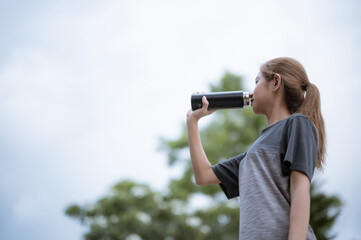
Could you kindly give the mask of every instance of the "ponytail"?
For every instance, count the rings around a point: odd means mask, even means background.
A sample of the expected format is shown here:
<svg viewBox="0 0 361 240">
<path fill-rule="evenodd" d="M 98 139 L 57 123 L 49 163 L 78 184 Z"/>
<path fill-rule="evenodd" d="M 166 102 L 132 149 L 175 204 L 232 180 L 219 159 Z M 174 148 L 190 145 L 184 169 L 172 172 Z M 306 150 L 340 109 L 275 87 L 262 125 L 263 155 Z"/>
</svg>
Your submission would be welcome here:
<svg viewBox="0 0 361 240">
<path fill-rule="evenodd" d="M 317 168 L 322 169 L 324 163 L 325 147 L 325 129 L 324 122 L 321 111 L 320 97 L 320 93 L 317 86 L 309 82 L 306 86 L 304 100 L 301 106 L 297 112 L 301 113 L 309 118 L 314 125 L 317 131 L 318 145 Z"/>
<path fill-rule="evenodd" d="M 317 134 L 318 145 L 317 162 L 316 166 L 319 170 L 323 168 L 326 149 L 325 129 L 324 122 L 321 111 L 320 93 L 317 87 L 309 81 L 308 77 L 304 68 L 297 60 L 291 58 L 283 57 L 281 58 L 276 58 L 269 61 L 262 65 L 260 70 L 262 74 L 268 81 L 272 80 L 274 74 L 280 74 L 282 81 L 282 87 L 284 92 L 285 100 L 288 109 L 291 114 L 296 113 L 301 113 L 309 118 L 315 127 Z"/>
</svg>

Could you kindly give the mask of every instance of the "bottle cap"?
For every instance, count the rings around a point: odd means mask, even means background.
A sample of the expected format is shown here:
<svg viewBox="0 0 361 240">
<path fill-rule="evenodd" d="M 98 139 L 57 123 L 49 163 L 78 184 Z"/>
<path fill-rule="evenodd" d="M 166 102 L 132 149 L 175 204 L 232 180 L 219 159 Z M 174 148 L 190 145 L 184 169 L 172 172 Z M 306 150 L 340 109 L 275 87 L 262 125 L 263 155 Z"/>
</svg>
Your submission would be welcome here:
<svg viewBox="0 0 361 240">
<path fill-rule="evenodd" d="M 251 105 L 251 101 L 249 97 L 249 93 L 247 92 L 243 92 L 243 105 L 244 109 L 246 107 L 250 107 Z"/>
</svg>

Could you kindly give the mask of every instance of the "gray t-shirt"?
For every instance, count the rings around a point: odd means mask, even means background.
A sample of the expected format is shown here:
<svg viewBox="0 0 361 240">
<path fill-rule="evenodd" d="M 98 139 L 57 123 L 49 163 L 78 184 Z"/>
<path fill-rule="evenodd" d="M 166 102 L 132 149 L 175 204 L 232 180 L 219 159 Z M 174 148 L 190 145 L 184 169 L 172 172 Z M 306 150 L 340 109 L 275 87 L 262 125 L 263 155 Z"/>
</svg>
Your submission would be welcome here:
<svg viewBox="0 0 361 240">
<path fill-rule="evenodd" d="M 290 200 L 290 171 L 300 171 L 307 175 L 310 180 L 312 179 L 317 159 L 317 136 L 316 131 L 311 121 L 304 115 L 297 113 L 266 128 L 262 131 L 260 136 L 248 150 L 248 151 L 228 160 L 224 161 L 213 166 L 212 169 L 221 182 L 220 185 L 228 199 L 239 196 L 240 204 L 240 216 L 239 239 L 287 239 L 289 230 Z M 307 239 L 316 239 L 311 227 L 309 226 L 307 235 Z"/>
</svg>

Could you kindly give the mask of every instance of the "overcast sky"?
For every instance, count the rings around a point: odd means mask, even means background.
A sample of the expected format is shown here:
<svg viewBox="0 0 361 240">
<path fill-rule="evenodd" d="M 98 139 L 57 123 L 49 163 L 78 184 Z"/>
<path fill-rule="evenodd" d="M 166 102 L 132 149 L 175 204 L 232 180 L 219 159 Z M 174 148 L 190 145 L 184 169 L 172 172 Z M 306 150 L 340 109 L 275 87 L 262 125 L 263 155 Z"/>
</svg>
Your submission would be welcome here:
<svg viewBox="0 0 361 240">
<path fill-rule="evenodd" d="M 289 1 L 283 0 L 263 1 L 159 1 L 120 1 L 112 0 L 96 1 L 0 0 L 0 239 L 79 240 L 85 229 L 64 215 L 64 209 L 71 203 L 89 203 L 106 194 L 110 187 L 118 181 L 127 179 L 150 184 L 154 189 L 164 190 L 169 179 L 179 176 L 181 170 L 167 168 L 165 153 L 157 151 L 160 137 L 177 138 L 181 132 L 186 113 L 190 106 L 190 94 L 197 89 L 208 90 L 209 83 L 217 83 L 226 70 L 243 76 L 248 90 L 252 92 L 254 79 L 261 63 L 275 57 L 288 56 L 298 59 L 305 67 L 311 81 L 320 88 L 322 107 L 327 129 L 328 151 L 327 165 L 323 174 L 315 176 L 323 183 L 322 189 L 331 194 L 337 194 L 344 200 L 345 206 L 334 230 L 338 233 L 338 239 L 361 239 L 360 218 L 361 214 L 360 165 L 361 149 L 359 145 L 361 110 L 361 78 L 361 5 L 359 1 Z"/>
</svg>

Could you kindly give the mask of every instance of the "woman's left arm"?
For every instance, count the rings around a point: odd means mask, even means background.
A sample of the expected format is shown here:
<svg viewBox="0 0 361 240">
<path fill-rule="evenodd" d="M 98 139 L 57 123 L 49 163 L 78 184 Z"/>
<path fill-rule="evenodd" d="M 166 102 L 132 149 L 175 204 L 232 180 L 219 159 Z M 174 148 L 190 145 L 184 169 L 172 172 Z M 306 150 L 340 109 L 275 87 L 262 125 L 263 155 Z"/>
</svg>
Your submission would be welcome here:
<svg viewBox="0 0 361 240">
<path fill-rule="evenodd" d="M 310 181 L 308 177 L 304 173 L 297 171 L 291 171 L 290 178 L 291 207 L 290 213 L 290 217 L 289 240 L 296 240 L 300 239 L 305 240 L 309 223 L 310 213 Z"/>
</svg>

